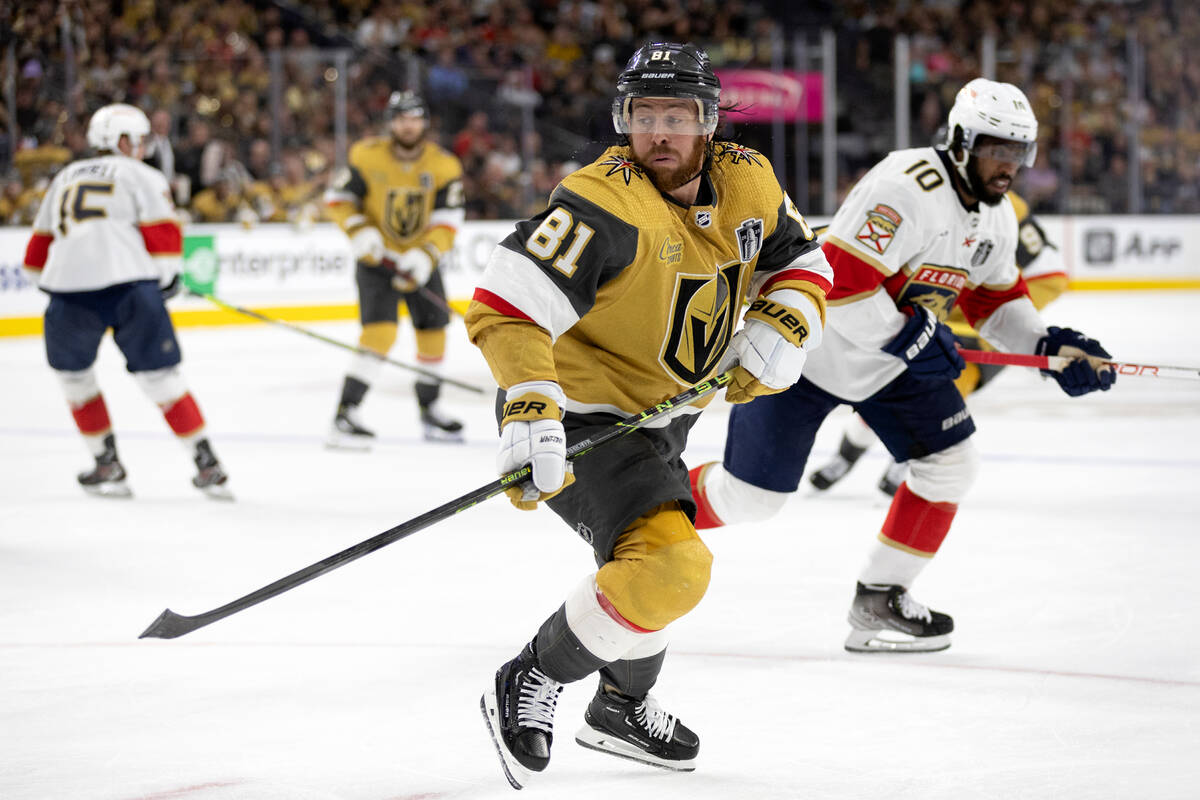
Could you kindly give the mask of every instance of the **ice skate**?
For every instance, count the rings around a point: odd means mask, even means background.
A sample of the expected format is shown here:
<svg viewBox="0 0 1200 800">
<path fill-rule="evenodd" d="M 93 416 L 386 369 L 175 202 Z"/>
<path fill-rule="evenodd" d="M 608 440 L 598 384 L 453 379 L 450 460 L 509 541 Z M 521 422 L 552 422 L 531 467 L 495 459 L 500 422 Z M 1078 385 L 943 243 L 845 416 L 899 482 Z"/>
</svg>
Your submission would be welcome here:
<svg viewBox="0 0 1200 800">
<path fill-rule="evenodd" d="M 900 485 L 905 480 L 908 471 L 908 467 L 906 463 L 898 463 L 892 460 L 877 484 L 879 490 L 890 496 L 894 496 Z"/>
<path fill-rule="evenodd" d="M 114 437 L 110 434 L 104 438 L 105 451 L 97 457 L 94 468 L 90 471 L 78 474 L 77 479 L 82 488 L 90 494 L 98 496 L 120 498 L 128 498 L 132 496 L 131 490 L 126 483 L 126 474 L 117 457 Z"/>
<path fill-rule="evenodd" d="M 653 697 L 648 694 L 640 700 L 618 693 L 602 684 L 585 712 L 585 724 L 576 734 L 576 742 L 584 747 L 664 769 L 676 771 L 693 771 L 699 747 L 698 737 L 674 716 L 664 711 Z"/>
<path fill-rule="evenodd" d="M 437 402 L 421 407 L 420 416 L 424 437 L 427 441 L 444 442 L 464 442 L 463 427 L 461 422 L 446 416 L 440 411 Z"/>
<path fill-rule="evenodd" d="M 481 710 L 498 753 L 504 773 L 513 788 L 522 789 L 534 772 L 544 771 L 549 763 L 553 734 L 553 723 L 557 700 L 563 685 L 545 675 L 537 664 L 532 645 L 526 645 L 520 655 L 497 670 L 493 684 L 480 699 Z"/>
<path fill-rule="evenodd" d="M 207 439 L 201 439 L 196 445 L 194 460 L 198 470 L 197 475 L 192 478 L 192 484 L 209 498 L 217 500 L 233 500 L 233 496 L 228 487 L 228 477 L 213 453 Z"/>
<path fill-rule="evenodd" d="M 848 618 L 852 629 L 845 642 L 845 649 L 852 652 L 929 652 L 947 649 L 950 645 L 949 635 L 953 630 L 953 620 L 950 616 L 930 609 L 912 599 L 904 586 L 865 584 L 859 582 Z"/>
<path fill-rule="evenodd" d="M 340 405 L 336 414 L 326 441 L 326 446 L 333 449 L 362 450 L 369 450 L 373 445 L 376 437 L 375 433 L 363 427 L 359 420 L 357 406 L 345 405 Z"/>
<path fill-rule="evenodd" d="M 816 489 L 823 491 L 828 489 L 844 477 L 866 451 L 867 448 L 857 446 L 851 443 L 847 436 L 843 435 L 838 452 L 831 460 L 810 475 L 809 480 Z"/>
</svg>

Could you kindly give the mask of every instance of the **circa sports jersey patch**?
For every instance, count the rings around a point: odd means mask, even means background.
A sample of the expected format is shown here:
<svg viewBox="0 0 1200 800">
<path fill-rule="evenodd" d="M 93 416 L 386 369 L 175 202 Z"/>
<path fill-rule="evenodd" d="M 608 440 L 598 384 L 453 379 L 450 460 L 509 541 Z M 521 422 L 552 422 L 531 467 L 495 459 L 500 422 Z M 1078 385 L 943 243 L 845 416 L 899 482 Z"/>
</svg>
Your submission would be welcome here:
<svg viewBox="0 0 1200 800">
<path fill-rule="evenodd" d="M 643 176 L 642 169 L 634 162 L 628 159 L 614 155 L 600 162 L 600 165 L 610 167 L 605 176 L 608 177 L 620 172 L 626 185 L 630 184 L 633 177 L 642 178 Z"/>
<path fill-rule="evenodd" d="M 761 249 L 763 241 L 764 221 L 760 218 L 751 218 L 743 221 L 734 232 L 738 243 L 740 260 L 744 263 L 752 260 Z"/>
<path fill-rule="evenodd" d="M 660 245 L 658 255 L 658 259 L 667 264 L 677 264 L 682 260 L 683 242 L 673 242 L 669 234 Z"/>
<path fill-rule="evenodd" d="M 872 209 L 866 211 L 867 219 L 855 236 L 857 240 L 882 255 L 893 240 L 896 232 L 902 222 L 902 218 L 894 209 L 882 204 L 878 204 Z"/>
<path fill-rule="evenodd" d="M 898 308 L 907 304 L 921 304 L 932 310 L 939 320 L 945 320 L 953 308 L 961 291 L 966 287 L 967 277 L 967 270 L 930 265 L 920 265 L 895 297 Z"/>
<path fill-rule="evenodd" d="M 983 240 L 975 250 L 970 261 L 972 266 L 980 266 L 985 262 L 991 253 L 995 246 L 992 240 Z"/>
</svg>

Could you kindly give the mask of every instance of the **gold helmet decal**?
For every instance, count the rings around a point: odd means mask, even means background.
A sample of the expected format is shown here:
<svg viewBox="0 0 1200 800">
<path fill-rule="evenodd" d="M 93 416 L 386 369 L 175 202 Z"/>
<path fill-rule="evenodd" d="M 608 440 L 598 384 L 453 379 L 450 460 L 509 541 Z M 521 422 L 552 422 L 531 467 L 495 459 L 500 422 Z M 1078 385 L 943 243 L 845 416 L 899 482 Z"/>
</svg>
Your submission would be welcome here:
<svg viewBox="0 0 1200 800">
<path fill-rule="evenodd" d="M 717 367 L 732 337 L 740 308 L 741 293 L 739 283 L 742 264 L 738 261 L 720 267 L 715 276 L 677 274 L 667 339 L 660 355 L 660 362 L 683 384 L 695 384 L 709 376 Z"/>
</svg>

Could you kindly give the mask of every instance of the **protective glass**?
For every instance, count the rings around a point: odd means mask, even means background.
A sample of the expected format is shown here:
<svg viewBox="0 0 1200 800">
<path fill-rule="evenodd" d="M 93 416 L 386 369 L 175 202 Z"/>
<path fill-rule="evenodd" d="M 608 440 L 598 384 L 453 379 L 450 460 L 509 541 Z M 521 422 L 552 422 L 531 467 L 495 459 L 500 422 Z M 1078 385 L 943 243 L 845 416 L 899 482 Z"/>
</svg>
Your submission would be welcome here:
<svg viewBox="0 0 1200 800">
<path fill-rule="evenodd" d="M 985 141 L 977 140 L 971 151 L 974 156 L 1008 163 L 1031 165 L 1036 152 L 1036 143 L 989 138 Z"/>
<path fill-rule="evenodd" d="M 698 99 L 664 98 L 619 98 L 614 102 L 613 113 L 614 122 L 617 132 L 624 134 L 654 134 L 703 136 L 715 131 L 717 117 L 715 104 L 710 114 L 706 103 Z M 654 102 L 641 102 L 647 99 Z"/>
</svg>

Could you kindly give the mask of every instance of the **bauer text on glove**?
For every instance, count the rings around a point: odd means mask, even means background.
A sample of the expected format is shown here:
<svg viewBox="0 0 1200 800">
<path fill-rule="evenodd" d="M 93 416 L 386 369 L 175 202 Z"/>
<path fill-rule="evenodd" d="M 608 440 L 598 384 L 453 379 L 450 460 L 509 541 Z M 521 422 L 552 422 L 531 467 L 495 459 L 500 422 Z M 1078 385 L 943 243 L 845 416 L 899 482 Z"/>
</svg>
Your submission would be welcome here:
<svg viewBox="0 0 1200 800">
<path fill-rule="evenodd" d="M 800 377 L 806 358 L 806 348 L 815 346 L 820 340 L 820 316 L 814 304 L 802 293 L 791 290 L 783 290 L 756 299 L 746 313 L 743 328 L 733 337 L 721 367 L 722 371 L 733 366 L 733 375 L 725 399 L 732 403 L 748 402 L 757 396 L 781 392 L 793 385 Z M 810 318 L 817 321 L 815 328 L 810 322 Z"/>
<path fill-rule="evenodd" d="M 574 481 L 570 463 L 566 459 L 566 438 L 561 418 L 561 409 L 565 402 L 565 395 L 560 386 L 552 381 L 530 381 L 517 384 L 508 389 L 501 416 L 501 443 L 496 466 L 502 475 L 510 473 L 527 464 L 532 467 L 532 478 L 506 490 L 509 499 L 520 510 L 533 510 L 540 501 L 553 497 Z"/>
<path fill-rule="evenodd" d="M 957 350 L 954 336 L 949 327 L 940 322 L 932 310 L 922 304 L 915 304 L 899 309 L 910 316 L 899 332 L 882 350 L 900 359 L 906 363 L 910 372 L 919 377 L 952 380 L 958 377 L 966 365 Z"/>
</svg>

